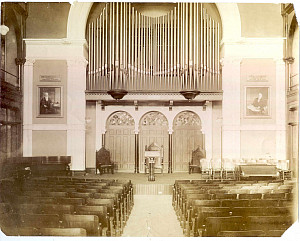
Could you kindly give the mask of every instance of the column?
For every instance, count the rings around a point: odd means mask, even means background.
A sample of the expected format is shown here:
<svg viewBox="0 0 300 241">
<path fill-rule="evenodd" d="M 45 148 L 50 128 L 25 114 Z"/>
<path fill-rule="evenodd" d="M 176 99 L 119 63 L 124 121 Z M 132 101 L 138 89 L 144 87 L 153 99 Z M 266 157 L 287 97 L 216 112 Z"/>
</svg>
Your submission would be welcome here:
<svg viewBox="0 0 300 241">
<path fill-rule="evenodd" d="M 240 89 L 240 68 L 241 58 L 231 57 L 226 57 L 223 59 L 222 76 L 223 95 L 222 112 L 223 119 L 222 132 L 223 132 L 222 139 L 222 157 L 225 158 L 227 157 L 238 158 L 240 157 L 240 128 L 241 108 L 240 104 L 241 100 Z"/>
<path fill-rule="evenodd" d="M 172 155 L 173 151 L 172 140 L 173 137 L 172 136 L 173 131 L 170 131 L 169 129 L 169 151 L 168 155 L 169 153 L 168 168 L 168 173 L 172 173 L 173 172 L 172 161 Z"/>
<path fill-rule="evenodd" d="M 105 147 L 105 133 L 102 133 L 102 143 L 101 147 Z"/>
<path fill-rule="evenodd" d="M 85 99 L 86 79 L 86 69 L 87 61 L 83 58 L 75 58 L 67 60 L 68 68 L 67 95 L 68 96 L 67 100 L 67 155 L 72 156 L 71 170 L 76 171 L 85 171 L 85 121 L 86 103 Z"/>
<path fill-rule="evenodd" d="M 23 151 L 23 156 L 32 156 L 32 115 L 33 115 L 32 111 L 33 99 L 32 101 L 33 95 L 32 97 L 33 87 L 33 67 L 35 60 L 36 59 L 26 59 L 26 61 L 24 67 L 24 78 L 23 99 Z"/>
<path fill-rule="evenodd" d="M 135 131 L 135 168 L 134 173 L 139 173 L 139 132 L 137 131 Z"/>
<path fill-rule="evenodd" d="M 276 62 L 276 109 L 276 158 L 279 159 L 286 159 L 287 155 L 286 134 L 286 117 L 287 113 L 286 106 L 286 91 L 282 91 L 287 89 L 286 88 L 286 84 L 284 80 L 285 78 L 285 64 L 283 60 L 281 59 L 277 59 Z"/>
</svg>

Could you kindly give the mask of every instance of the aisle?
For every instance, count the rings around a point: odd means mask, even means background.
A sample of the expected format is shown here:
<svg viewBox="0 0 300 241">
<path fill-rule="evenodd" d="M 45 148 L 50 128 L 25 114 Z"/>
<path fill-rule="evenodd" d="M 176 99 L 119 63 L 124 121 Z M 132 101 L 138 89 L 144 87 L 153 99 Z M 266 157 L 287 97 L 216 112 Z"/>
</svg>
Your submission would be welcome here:
<svg viewBox="0 0 300 241">
<path fill-rule="evenodd" d="M 174 210 L 172 204 L 172 195 L 134 195 L 134 206 L 123 233 L 122 237 L 184 237 L 182 229 L 177 218 Z"/>
</svg>

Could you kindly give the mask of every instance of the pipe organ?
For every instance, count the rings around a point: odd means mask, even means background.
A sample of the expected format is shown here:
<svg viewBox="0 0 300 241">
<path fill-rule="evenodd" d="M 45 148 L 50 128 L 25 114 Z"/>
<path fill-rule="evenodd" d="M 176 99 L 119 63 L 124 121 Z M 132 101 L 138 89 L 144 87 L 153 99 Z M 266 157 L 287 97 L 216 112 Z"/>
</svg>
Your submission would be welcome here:
<svg viewBox="0 0 300 241">
<path fill-rule="evenodd" d="M 100 15 L 93 21 L 89 23 L 87 32 L 89 60 L 87 82 L 87 90 L 96 90 L 105 91 L 113 89 L 123 89 L 134 92 L 152 91 L 171 92 L 177 92 L 183 90 L 218 91 L 222 90 L 220 71 L 220 23 L 211 18 L 201 3 L 178 3 L 176 7 L 167 14 L 159 17 L 151 17 L 142 15 L 128 2 L 112 2 L 106 4 Z"/>
</svg>

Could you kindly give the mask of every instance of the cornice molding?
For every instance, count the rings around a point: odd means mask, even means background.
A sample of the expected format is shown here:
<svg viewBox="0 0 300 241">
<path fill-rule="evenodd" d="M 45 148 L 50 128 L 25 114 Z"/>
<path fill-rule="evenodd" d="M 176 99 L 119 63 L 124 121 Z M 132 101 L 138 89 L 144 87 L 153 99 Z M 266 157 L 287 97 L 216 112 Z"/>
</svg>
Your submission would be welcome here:
<svg viewBox="0 0 300 241">
<path fill-rule="evenodd" d="M 281 37 L 271 38 L 250 38 L 242 37 L 239 39 L 234 40 L 232 39 L 224 39 L 221 41 L 221 45 L 261 45 L 272 44 L 276 44 L 280 45 L 284 43 L 285 38 Z"/>
<path fill-rule="evenodd" d="M 70 39 L 66 38 L 58 39 L 33 39 L 29 38 L 24 40 L 27 46 L 28 45 L 68 45 L 85 46 L 85 47 L 87 46 L 87 42 L 86 39 Z"/>
<path fill-rule="evenodd" d="M 175 92 L 165 93 L 134 93 L 130 92 L 122 99 L 125 100 L 130 100 L 157 101 L 164 101 L 168 100 L 187 101 L 181 94 Z M 94 91 L 86 91 L 86 100 L 95 101 L 105 100 L 108 101 L 113 101 L 112 97 L 108 94 L 106 92 Z M 221 92 L 214 92 L 208 93 L 201 93 L 193 100 L 196 101 L 222 101 L 223 97 L 223 93 Z"/>
</svg>

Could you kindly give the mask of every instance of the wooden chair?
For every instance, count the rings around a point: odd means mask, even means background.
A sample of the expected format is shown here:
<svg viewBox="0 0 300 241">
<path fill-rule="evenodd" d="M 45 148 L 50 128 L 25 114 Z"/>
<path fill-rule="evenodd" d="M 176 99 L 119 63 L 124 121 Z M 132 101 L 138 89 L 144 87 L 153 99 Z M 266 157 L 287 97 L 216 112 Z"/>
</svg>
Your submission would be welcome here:
<svg viewBox="0 0 300 241">
<path fill-rule="evenodd" d="M 196 170 L 199 170 L 199 172 L 201 171 L 201 167 L 200 162 L 201 159 L 206 157 L 206 155 L 205 150 L 199 147 L 197 149 L 192 152 L 192 158 L 190 163 L 189 161 L 189 174 L 193 173 L 195 169 Z"/>
<path fill-rule="evenodd" d="M 226 158 L 224 159 L 223 160 L 223 173 L 222 177 L 225 179 L 234 179 L 235 181 L 236 177 L 236 165 L 232 159 Z"/>
<path fill-rule="evenodd" d="M 156 151 L 160 153 L 160 156 L 155 159 L 154 168 L 154 172 L 156 168 L 157 169 L 160 170 L 161 173 L 163 173 L 164 165 L 163 161 L 164 157 L 163 152 L 163 146 L 157 146 L 159 145 L 154 142 L 147 147 L 145 147 L 145 151 Z M 145 165 L 145 175 L 149 170 L 149 162 L 148 158 L 145 158 L 144 167 Z"/>
<path fill-rule="evenodd" d="M 114 164 L 115 163 L 111 162 L 110 152 L 103 146 L 100 150 L 96 152 L 96 173 L 97 175 L 97 170 L 99 170 L 100 175 L 106 172 L 112 171 L 111 172 L 113 175 L 114 171 Z"/>
<path fill-rule="evenodd" d="M 62 216 L 63 227 L 68 228 L 82 228 L 86 230 L 87 236 L 100 236 L 101 234 L 101 224 L 99 224 L 99 220 L 98 216 L 94 215 L 74 215 L 66 214 Z"/>
<path fill-rule="evenodd" d="M 279 169 L 280 176 L 282 180 L 291 179 L 292 173 L 292 172 L 289 167 L 289 160 L 278 160 L 277 168 Z"/>
<path fill-rule="evenodd" d="M 211 162 L 212 175 L 212 179 L 222 179 L 223 170 L 222 166 L 222 162 L 220 158 L 216 159 L 212 159 Z"/>
<path fill-rule="evenodd" d="M 86 230 L 82 228 L 43 228 L 39 229 L 39 235 L 42 236 L 65 236 L 78 237 L 82 237 L 86 236 Z"/>
<path fill-rule="evenodd" d="M 203 158 L 203 159 L 200 160 L 200 167 L 201 173 L 203 177 L 206 175 L 207 175 L 208 179 L 211 179 L 212 177 L 211 161 L 208 159 Z"/>
</svg>

